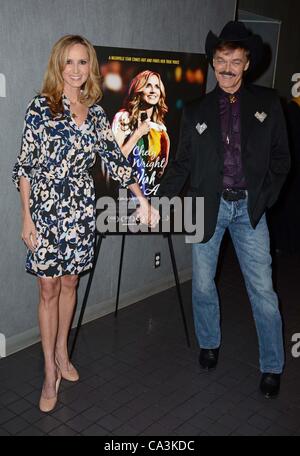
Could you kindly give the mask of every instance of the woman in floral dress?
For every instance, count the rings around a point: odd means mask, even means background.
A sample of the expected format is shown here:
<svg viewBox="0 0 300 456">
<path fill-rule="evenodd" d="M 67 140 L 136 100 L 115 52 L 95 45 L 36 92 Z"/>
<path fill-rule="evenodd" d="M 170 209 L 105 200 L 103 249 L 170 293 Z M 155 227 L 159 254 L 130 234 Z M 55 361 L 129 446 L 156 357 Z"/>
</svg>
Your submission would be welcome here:
<svg viewBox="0 0 300 456">
<path fill-rule="evenodd" d="M 76 382 L 79 378 L 78 370 L 70 363 L 67 348 L 67 341 L 76 301 L 76 292 L 79 274 L 91 268 L 93 263 L 95 228 L 95 195 L 93 181 L 88 171 L 94 164 L 99 153 L 112 177 L 131 190 L 140 201 L 140 221 L 154 225 L 158 219 L 158 213 L 149 206 L 133 176 L 132 170 L 115 141 L 103 109 L 97 103 L 101 97 L 99 68 L 94 48 L 84 37 L 68 35 L 59 40 L 52 49 L 41 92 L 29 104 L 26 114 L 21 149 L 13 171 L 13 180 L 20 192 L 23 218 L 22 238 L 28 248 L 26 270 L 37 275 L 40 293 L 39 319 L 45 363 L 45 378 L 39 405 L 42 412 L 49 412 L 56 406 L 58 389 L 61 378 Z"/>
</svg>

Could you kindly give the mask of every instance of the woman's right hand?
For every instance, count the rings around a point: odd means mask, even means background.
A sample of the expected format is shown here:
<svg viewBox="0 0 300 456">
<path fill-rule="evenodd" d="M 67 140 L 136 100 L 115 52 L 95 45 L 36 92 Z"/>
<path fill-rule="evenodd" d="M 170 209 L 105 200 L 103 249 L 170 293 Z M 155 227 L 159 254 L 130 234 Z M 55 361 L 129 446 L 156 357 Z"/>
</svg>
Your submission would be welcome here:
<svg viewBox="0 0 300 456">
<path fill-rule="evenodd" d="M 129 140 L 124 143 L 125 140 L 125 136 L 123 139 L 117 138 L 117 141 L 120 146 L 122 152 L 125 157 L 128 158 L 133 151 L 137 143 L 143 136 L 148 134 L 150 130 L 150 120 L 146 119 L 148 120 L 146 120 L 142 122 L 139 121 L 139 123 L 133 134 L 130 136 Z"/>
<path fill-rule="evenodd" d="M 140 139 L 143 136 L 148 134 L 150 130 L 150 120 L 148 119 L 142 122 L 141 122 L 137 130 Z"/>
<path fill-rule="evenodd" d="M 32 220 L 31 216 L 24 216 L 21 237 L 25 244 L 26 244 L 27 248 L 34 252 L 37 246 L 37 235 L 35 226 Z"/>
</svg>

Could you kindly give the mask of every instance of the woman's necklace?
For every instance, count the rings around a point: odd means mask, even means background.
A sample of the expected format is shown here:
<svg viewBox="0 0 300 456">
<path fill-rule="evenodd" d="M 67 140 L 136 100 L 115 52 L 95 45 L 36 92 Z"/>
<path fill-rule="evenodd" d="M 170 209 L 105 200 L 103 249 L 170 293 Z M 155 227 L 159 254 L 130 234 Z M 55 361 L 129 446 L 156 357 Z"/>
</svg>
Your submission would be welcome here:
<svg viewBox="0 0 300 456">
<path fill-rule="evenodd" d="M 71 117 L 74 119 L 78 118 L 78 114 L 75 111 L 74 106 L 76 106 L 78 102 L 74 102 L 70 101 L 70 105 Z M 73 109 L 72 107 L 73 104 Z"/>
</svg>

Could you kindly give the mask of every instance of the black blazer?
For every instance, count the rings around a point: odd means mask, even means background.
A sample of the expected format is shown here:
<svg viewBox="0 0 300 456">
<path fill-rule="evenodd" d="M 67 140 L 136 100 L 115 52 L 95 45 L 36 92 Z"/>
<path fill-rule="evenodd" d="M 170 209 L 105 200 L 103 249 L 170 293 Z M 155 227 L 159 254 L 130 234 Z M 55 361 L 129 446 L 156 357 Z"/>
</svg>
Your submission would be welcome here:
<svg viewBox="0 0 300 456">
<path fill-rule="evenodd" d="M 290 167 L 290 159 L 285 120 L 279 98 L 274 90 L 252 85 L 241 87 L 241 147 L 243 170 L 247 182 L 248 198 L 248 211 L 251 223 L 254 229 L 267 207 L 271 207 L 276 201 Z M 187 194 L 194 197 L 200 196 L 204 197 L 204 237 L 203 242 L 207 242 L 214 234 L 223 186 L 223 172 L 224 162 L 220 120 L 218 87 L 201 99 L 194 101 L 185 107 L 182 117 L 179 143 L 176 158 L 170 166 L 160 186 L 158 195 L 172 197 L 180 193 L 189 175 L 190 177 L 190 186 Z"/>
</svg>

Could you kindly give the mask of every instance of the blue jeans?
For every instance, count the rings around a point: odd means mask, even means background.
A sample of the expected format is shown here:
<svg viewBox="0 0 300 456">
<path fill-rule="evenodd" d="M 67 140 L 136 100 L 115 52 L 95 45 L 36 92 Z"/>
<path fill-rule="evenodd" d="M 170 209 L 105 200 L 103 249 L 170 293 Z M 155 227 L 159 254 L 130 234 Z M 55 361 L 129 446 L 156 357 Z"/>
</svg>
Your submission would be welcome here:
<svg viewBox="0 0 300 456">
<path fill-rule="evenodd" d="M 278 306 L 278 298 L 273 289 L 269 234 L 264 214 L 255 229 L 251 226 L 247 209 L 247 199 L 231 202 L 221 199 L 216 229 L 212 238 L 205 244 L 193 244 L 193 282 L 192 287 L 195 330 L 200 347 L 205 348 L 219 348 L 221 339 L 219 301 L 215 281 L 215 277 L 220 245 L 226 228 L 228 227 L 244 278 L 252 309 L 258 335 L 260 356 L 260 372 L 281 373 L 284 365 L 284 355 L 281 317 Z"/>
</svg>

